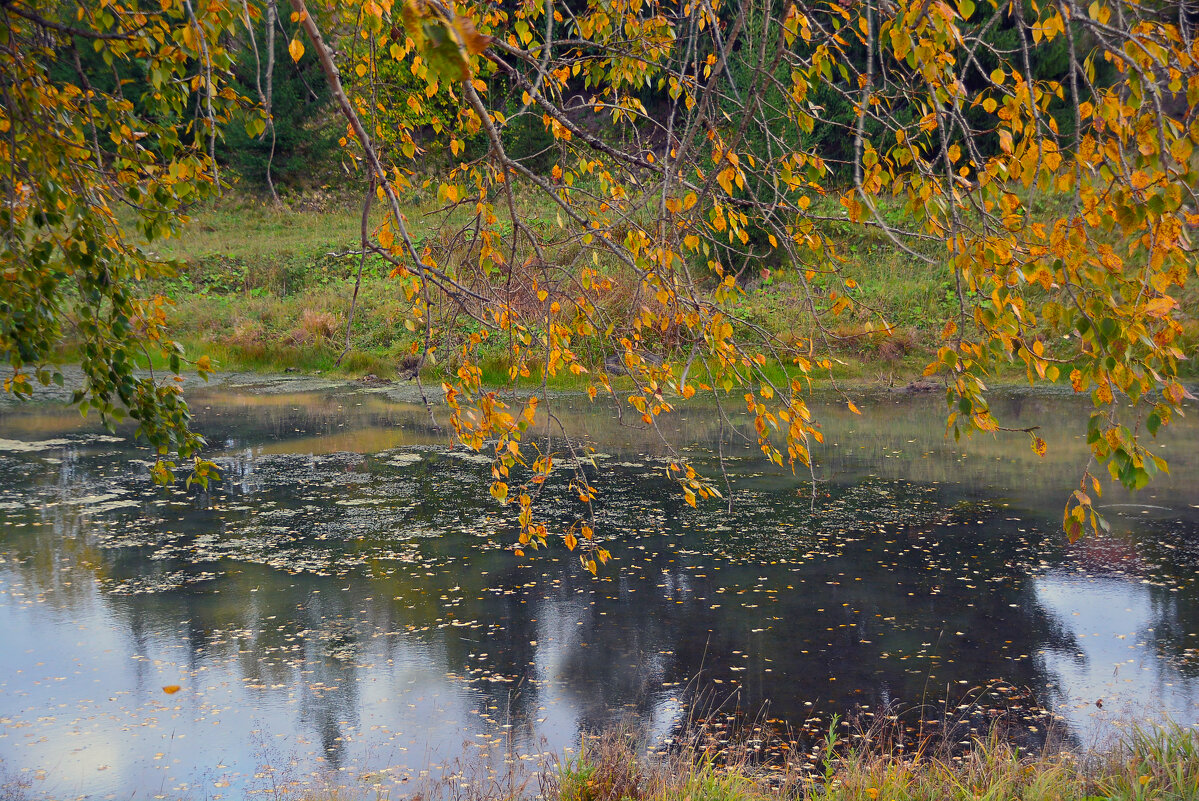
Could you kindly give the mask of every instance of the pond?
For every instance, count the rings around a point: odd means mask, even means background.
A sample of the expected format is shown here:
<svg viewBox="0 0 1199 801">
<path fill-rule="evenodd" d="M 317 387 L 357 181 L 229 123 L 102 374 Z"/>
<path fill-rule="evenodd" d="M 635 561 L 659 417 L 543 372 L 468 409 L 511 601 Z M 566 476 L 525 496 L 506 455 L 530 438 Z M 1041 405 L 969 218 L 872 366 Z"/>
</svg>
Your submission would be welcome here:
<svg viewBox="0 0 1199 801">
<path fill-rule="evenodd" d="M 230 382 L 191 395 L 193 411 L 224 477 L 210 492 L 151 486 L 144 452 L 58 406 L 8 406 L 0 414 L 0 789 L 32 798 L 237 798 L 330 781 L 400 786 L 473 759 L 492 766 L 571 748 L 582 732 L 625 723 L 655 742 L 666 742 L 697 707 L 739 712 L 797 730 L 825 727 L 831 715 L 880 715 L 897 708 L 950 709 L 1009 693 L 1011 706 L 1050 710 L 1068 741 L 1086 747 L 1115 722 L 1164 715 L 1188 726 L 1199 718 L 1199 429 L 1192 413 L 1152 446 L 1170 459 L 1172 473 L 1134 497 L 1110 487 L 1102 499 L 1113 533 L 1068 547 L 1059 532 L 1062 504 L 1086 467 L 1086 405 L 1066 395 L 1010 391 L 993 402 L 1007 422 L 1044 424 L 1049 456 L 1037 458 L 1024 435 L 946 439 L 942 398 L 875 394 L 855 417 L 833 396 L 813 403 L 826 436 L 813 477 L 772 468 L 751 448 L 724 448 L 734 509 L 715 502 L 690 509 L 663 475 L 671 453 L 655 434 L 621 425 L 601 403 L 561 398 L 568 424 L 596 447 L 597 528 L 615 559 L 594 578 L 559 543 L 521 559 L 512 553 L 514 513 L 491 501 L 487 460 L 456 448 L 424 407 L 366 389 L 332 385 L 294 392 L 281 382 L 251 387 Z M 715 410 L 696 407 L 670 419 L 668 433 L 694 463 L 720 475 L 713 452 L 720 427 Z M 576 510 L 564 503 L 547 507 L 551 519 L 568 520 Z M 1029 717 L 1034 741 L 1045 723 Z"/>
</svg>

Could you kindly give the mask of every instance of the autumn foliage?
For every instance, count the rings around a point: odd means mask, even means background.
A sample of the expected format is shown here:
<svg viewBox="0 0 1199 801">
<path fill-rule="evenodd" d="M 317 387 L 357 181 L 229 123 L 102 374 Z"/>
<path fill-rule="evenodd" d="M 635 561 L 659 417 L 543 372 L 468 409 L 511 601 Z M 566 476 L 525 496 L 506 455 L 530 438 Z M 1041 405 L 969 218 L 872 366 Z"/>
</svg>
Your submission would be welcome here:
<svg viewBox="0 0 1199 801">
<path fill-rule="evenodd" d="M 989 411 L 986 381 L 1004 365 L 1018 364 L 1031 382 L 1065 382 L 1094 401 L 1088 436 L 1093 456 L 1064 512 L 1069 537 L 1104 525 L 1094 508 L 1103 473 L 1136 490 L 1167 466 L 1144 445 L 1179 412 L 1187 393 L 1179 379 L 1187 283 L 1196 279 L 1199 20 L 1181 3 L 886 0 L 843 2 L 590 0 L 444 3 L 439 0 L 293 0 L 279 15 L 290 33 L 289 57 L 319 61 L 346 126 L 340 143 L 387 220 L 362 232 L 362 250 L 389 260 L 421 364 L 452 364 L 442 388 L 458 442 L 494 457 L 492 496 L 517 508 L 520 548 L 540 546 L 550 535 L 534 508 L 551 475 L 563 471 L 578 521 L 562 535 L 591 571 L 607 557 L 592 532 L 595 472 L 556 420 L 548 380 L 564 372 L 581 377 L 592 400 L 607 399 L 629 423 L 648 427 L 696 396 L 709 396 L 726 422 L 735 407 L 748 411 L 762 455 L 779 465 L 808 468 L 822 433 L 805 399 L 814 379 L 832 371 L 838 316 L 871 314 L 857 307 L 854 275 L 827 230 L 830 222 L 872 228 L 919 264 L 952 263 L 956 301 L 926 374 L 944 381 L 949 433 L 1011 431 Z M 99 2 L 94 9 L 16 0 L 0 6 L 3 74 L 4 307 L 0 340 L 12 366 L 8 389 L 21 393 L 52 359 L 69 294 L 77 292 L 94 331 L 81 403 L 133 409 L 157 448 L 193 454 L 190 434 L 172 387 L 133 379 L 129 367 L 146 348 L 169 348 L 156 299 L 136 299 L 137 279 L 156 267 L 116 225 L 112 208 L 126 203 L 149 235 L 167 235 L 175 210 L 220 188 L 214 152 L 222 128 L 237 123 L 261 134 L 267 122 L 258 102 L 229 90 L 230 42 L 275 8 L 250 3 Z M 743 279 L 768 262 L 796 267 L 809 335 L 781 339 L 742 315 Z M 144 77 L 103 92 L 66 67 L 79 46 Z M 416 241 L 405 220 L 406 197 L 421 185 L 438 194 L 441 235 Z M 668 470 L 691 505 L 723 491 L 680 455 Z M 515 394 L 484 384 L 479 351 L 502 342 Z M 523 125 L 543 130 L 550 145 L 532 153 L 512 151 L 510 132 Z M 554 225 L 533 224 L 521 214 L 530 194 L 554 204 Z M 447 147 L 449 161 L 432 177 L 421 168 L 431 141 Z M 1040 454 L 1046 445 L 1031 427 L 1017 432 Z M 602 343 L 603 360 L 583 354 L 582 343 Z M 875 314 L 870 329 L 888 333 L 892 323 Z M 401 93 L 385 82 L 399 73 L 410 88 Z"/>
</svg>

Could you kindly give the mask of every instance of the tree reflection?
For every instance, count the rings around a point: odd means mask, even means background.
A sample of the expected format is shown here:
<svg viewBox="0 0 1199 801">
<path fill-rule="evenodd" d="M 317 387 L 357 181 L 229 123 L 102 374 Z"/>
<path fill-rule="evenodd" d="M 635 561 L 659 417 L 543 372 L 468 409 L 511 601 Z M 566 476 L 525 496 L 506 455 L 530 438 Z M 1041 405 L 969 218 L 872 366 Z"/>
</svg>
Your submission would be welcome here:
<svg viewBox="0 0 1199 801">
<path fill-rule="evenodd" d="M 503 732 L 510 747 L 538 750 L 543 735 L 556 750 L 578 735 L 632 717 L 662 733 L 691 705 L 709 703 L 802 726 L 811 717 L 904 704 L 950 707 L 992 679 L 1035 690 L 1037 703 L 1070 703 L 1082 632 L 1036 583 L 1053 570 L 1082 578 L 1106 576 L 1147 603 L 1149 624 L 1137 633 L 1161 663 L 1131 691 L 1152 694 L 1155 682 L 1199 677 L 1196 519 L 1129 520 L 1129 532 L 1067 550 L 1042 525 L 1044 488 L 1025 494 L 1019 467 L 994 460 L 919 459 L 909 442 L 928 414 L 905 406 L 875 429 L 871 453 L 833 451 L 822 482 L 797 494 L 795 481 L 748 458 L 734 461 L 735 513 L 686 507 L 636 441 L 605 445 L 605 490 L 597 515 L 604 531 L 619 532 L 612 569 L 593 579 L 557 548 L 522 561 L 504 548 L 514 535 L 506 514 L 463 489 L 486 481 L 487 466 L 428 445 L 436 436 L 427 420 L 375 401 L 356 413 L 307 396 L 209 409 L 205 420 L 232 446 L 220 460 L 225 479 L 208 494 L 153 490 L 139 466 L 119 462 L 111 447 L 72 446 L 0 462 L 0 477 L 20 506 L 4 511 L 0 602 L 37 619 L 34 609 L 52 610 L 58 619 L 117 621 L 125 635 L 127 680 L 144 696 L 157 698 L 155 660 L 173 659 L 193 683 L 197 721 L 209 691 L 263 719 L 265 729 L 306 731 L 329 767 L 346 767 L 373 726 L 411 743 L 439 725 Z M 419 449 L 376 453 L 304 453 L 295 439 L 340 433 L 346 420 L 365 429 L 401 425 Z M 865 421 L 831 416 L 831 437 L 860 437 Z M 712 424 L 693 412 L 685 424 L 701 443 Z M 611 421 L 587 419 L 609 435 Z M 896 478 L 907 467 L 919 480 Z M 270 454 L 263 443 L 287 443 Z"/>
</svg>

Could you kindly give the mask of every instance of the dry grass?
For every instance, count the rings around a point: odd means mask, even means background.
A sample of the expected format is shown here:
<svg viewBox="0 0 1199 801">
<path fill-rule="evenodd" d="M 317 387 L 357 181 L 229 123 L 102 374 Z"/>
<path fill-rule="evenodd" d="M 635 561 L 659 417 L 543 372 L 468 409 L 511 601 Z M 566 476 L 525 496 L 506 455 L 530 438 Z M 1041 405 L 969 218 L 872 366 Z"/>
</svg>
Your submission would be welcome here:
<svg viewBox="0 0 1199 801">
<path fill-rule="evenodd" d="M 806 751 L 780 763 L 762 764 L 751 747 L 735 755 L 736 745 L 727 743 L 721 761 L 687 748 L 651 753 L 629 729 L 619 727 L 584 739 L 577 754 L 564 760 L 543 759 L 524 770 L 497 771 L 468 763 L 458 765 L 448 774 L 398 795 L 371 788 L 357 795 L 343 787 L 304 794 L 301 801 L 359 801 L 407 798 L 413 801 L 775 801 L 1026 801 L 1193 801 L 1199 798 L 1199 733 L 1176 725 L 1135 727 L 1115 745 L 1100 752 L 1080 754 L 1054 741 L 1034 753 L 1025 752 L 995 731 L 948 750 L 927 741 L 905 754 L 892 750 L 893 742 L 879 729 L 841 737 L 836 720 L 814 752 L 814 765 Z"/>
<path fill-rule="evenodd" d="M 824 799 L 828 801 L 1129 801 L 1179 801 L 1199 799 L 1199 734 L 1179 726 L 1135 727 L 1119 744 L 1103 752 L 1081 755 L 1052 740 L 1038 752 L 1026 753 L 996 731 L 952 749 L 926 742 L 903 754 L 888 748 L 889 739 L 880 728 L 850 737 L 838 737 L 836 722 L 817 749 L 814 767 L 804 752 L 779 764 L 763 765 L 757 762 L 754 749 L 743 749 L 739 758 L 726 756 L 719 764 L 703 755 L 681 750 L 651 759 L 642 755 L 630 735 L 616 731 L 586 742 L 578 757 L 562 765 L 546 797 L 555 801 L 768 801 L 776 799 Z"/>
<path fill-rule="evenodd" d="M 339 316 L 329 311 L 306 308 L 301 311 L 298 330 L 292 332 L 292 339 L 298 344 L 324 344 L 332 341 L 344 328 L 344 323 Z"/>
</svg>

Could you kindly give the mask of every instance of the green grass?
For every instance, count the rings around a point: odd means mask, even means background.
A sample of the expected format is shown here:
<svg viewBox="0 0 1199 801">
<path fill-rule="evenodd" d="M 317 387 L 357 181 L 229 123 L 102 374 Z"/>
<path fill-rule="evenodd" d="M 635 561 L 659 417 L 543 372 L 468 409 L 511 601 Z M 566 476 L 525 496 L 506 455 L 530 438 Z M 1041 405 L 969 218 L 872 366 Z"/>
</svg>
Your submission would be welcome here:
<svg viewBox="0 0 1199 801">
<path fill-rule="evenodd" d="M 166 257 L 190 261 L 202 260 L 216 257 L 258 265 L 266 265 L 292 254 L 306 255 L 326 249 L 349 245 L 356 241 L 360 225 L 361 197 L 340 196 L 318 199 L 298 208 L 278 208 L 250 198 L 233 196 L 218 205 L 197 209 L 190 215 L 191 219 L 177 238 L 164 241 L 156 247 L 157 252 Z M 382 214 L 376 209 L 371 222 L 381 222 Z"/>
<path fill-rule="evenodd" d="M 345 328 L 360 258 L 353 254 L 359 243 L 361 197 L 316 197 L 303 208 L 279 209 L 256 201 L 229 197 L 219 205 L 197 210 L 179 238 L 155 245 L 162 256 L 183 263 L 179 274 L 154 286 L 175 302 L 170 316 L 174 332 L 193 357 L 206 353 L 223 369 L 273 371 L 291 368 L 358 376 L 369 373 L 392 379 L 403 359 L 424 343 L 404 325 L 407 304 L 398 281 L 388 278 L 389 266 L 376 257 L 365 260 L 349 349 L 340 366 L 335 363 L 344 346 Z M 956 288 L 947 265 L 925 265 L 898 250 L 879 232 L 835 221 L 822 224 L 846 262 L 840 275 L 817 275 L 808 282 L 800 269 L 784 266 L 744 278 L 745 293 L 737 314 L 782 340 L 814 340 L 833 354 L 832 373 L 837 379 L 900 385 L 917 376 L 933 357 L 944 319 L 957 308 Z M 442 325 L 452 333 L 436 354 L 439 364 L 428 369 L 430 380 L 456 369 L 456 348 L 473 324 L 460 321 Z M 829 288 L 849 293 L 858 305 L 820 330 L 814 327 L 809 303 L 827 311 Z M 487 382 L 506 383 L 508 365 L 503 341 L 496 337 L 478 353 Z M 436 240 L 428 214 L 436 205 L 414 193 L 408 211 L 417 243 Z M 554 228 L 554 214 L 544 198 L 519 196 L 526 224 L 547 233 Z M 575 349 L 593 370 L 604 360 L 600 342 L 578 338 Z M 620 321 L 626 317 L 630 288 L 619 286 L 605 309 Z M 585 379 L 565 373 L 549 380 L 555 390 L 584 387 Z M 1022 367 L 1015 364 L 994 379 L 1021 380 Z M 371 228 L 383 219 L 377 203 Z M 769 376 L 783 380 L 783 369 L 774 367 Z M 1199 326 L 1188 335 L 1199 342 Z M 441 311 L 451 306 L 434 299 Z M 524 383 L 540 384 L 538 375 Z"/>
<path fill-rule="evenodd" d="M 406 303 L 396 282 L 387 277 L 387 268 L 377 258 L 366 262 L 354 317 L 351 348 L 340 367 L 334 364 L 344 345 L 344 332 L 360 258 L 345 254 L 357 248 L 360 221 L 358 199 L 346 198 L 310 209 L 278 209 L 250 200 L 230 198 L 220 205 L 197 210 L 179 238 L 156 245 L 159 255 L 182 263 L 179 274 L 155 286 L 172 300 L 171 324 L 190 356 L 209 355 L 220 369 L 276 371 L 291 368 L 355 376 L 370 373 L 391 379 L 417 339 L 403 324 Z M 927 348 L 918 352 L 912 345 L 921 335 L 918 325 L 905 326 L 897 340 L 904 343 L 898 350 L 886 351 L 884 335 L 854 336 L 862 325 L 851 323 L 850 336 L 840 346 L 834 369 L 840 378 L 878 380 L 894 375 L 916 375 L 927 361 Z M 749 285 L 742 309 L 747 318 L 779 335 L 808 336 L 812 332 L 792 330 L 793 321 L 802 315 L 797 294 L 788 282 L 798 277 L 783 270 L 767 283 L 754 282 Z M 907 311 L 926 299 L 919 293 L 943 293 L 909 277 L 914 273 L 897 260 L 880 259 L 871 244 L 870 257 L 862 262 L 880 271 L 876 278 L 857 278 L 867 300 L 875 301 L 869 287 L 895 287 L 902 277 L 911 289 L 895 299 Z M 481 352 L 485 380 L 504 384 L 508 365 L 499 341 Z M 582 389 L 586 379 L 564 373 L 549 380 L 554 389 Z M 529 223 L 548 228 L 553 218 L 530 201 Z M 596 367 L 603 357 L 596 346 L 590 366 Z M 455 359 L 448 346 L 442 348 L 442 361 Z M 523 383 L 539 385 L 537 374 Z M 783 379 L 782 370 L 774 369 L 773 377 Z M 424 233 L 418 227 L 413 233 L 419 240 Z M 381 219 L 376 208 L 372 226 Z M 418 207 L 411 216 L 421 220 Z"/>
</svg>

